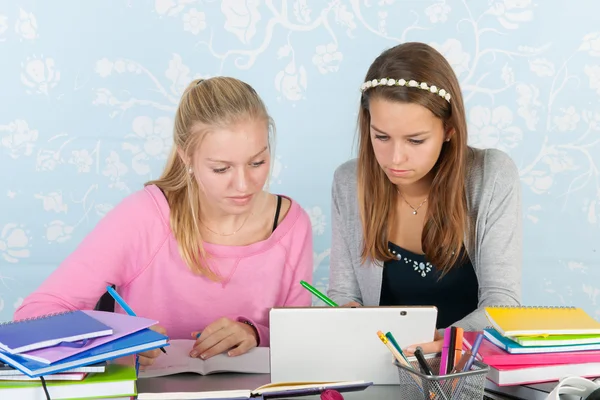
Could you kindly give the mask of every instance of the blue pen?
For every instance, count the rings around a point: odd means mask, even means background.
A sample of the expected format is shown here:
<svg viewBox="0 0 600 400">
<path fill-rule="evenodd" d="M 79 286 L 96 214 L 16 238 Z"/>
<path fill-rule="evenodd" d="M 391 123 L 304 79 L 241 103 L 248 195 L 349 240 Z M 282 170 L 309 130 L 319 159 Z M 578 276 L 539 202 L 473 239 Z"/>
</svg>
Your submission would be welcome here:
<svg viewBox="0 0 600 400">
<path fill-rule="evenodd" d="M 464 368 L 463 367 L 463 372 L 470 371 L 471 368 L 474 362 L 477 355 L 478 351 L 479 348 L 483 338 L 483 334 L 479 333 L 477 336 L 471 349 L 471 355 L 467 361 Z"/>
<path fill-rule="evenodd" d="M 134 312 L 119 294 L 109 285 L 108 287 L 107 285 L 107 291 L 114 299 L 125 311 L 128 315 L 132 316 L 136 316 L 135 312 Z M 165 354 L 167 354 L 164 348 L 161 347 L 160 350 Z"/>
<path fill-rule="evenodd" d="M 125 311 L 128 315 L 132 316 L 136 316 L 135 312 L 131 309 L 118 293 L 110 286 L 107 286 L 107 290 L 108 292 L 114 299 Z"/>
</svg>

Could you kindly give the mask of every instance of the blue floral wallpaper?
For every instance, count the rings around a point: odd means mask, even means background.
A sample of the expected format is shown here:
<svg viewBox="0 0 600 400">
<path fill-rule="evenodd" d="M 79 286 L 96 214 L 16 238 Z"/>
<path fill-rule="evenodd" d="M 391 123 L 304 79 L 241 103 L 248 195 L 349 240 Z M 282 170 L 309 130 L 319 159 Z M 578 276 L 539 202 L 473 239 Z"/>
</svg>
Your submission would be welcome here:
<svg viewBox="0 0 600 400">
<path fill-rule="evenodd" d="M 578 305 L 599 317 L 600 271 L 600 26 L 597 21 L 600 4 L 591 0 L 574 0 L 561 7 L 558 2 L 525 0 L 435 1 L 381 0 L 236 0 L 6 1 L 0 1 L 0 278 L 0 320 L 10 320 L 16 306 L 69 254 L 107 211 L 142 184 L 160 173 L 170 146 L 174 110 L 184 87 L 194 78 L 229 74 L 251 83 L 263 97 L 279 129 L 270 190 L 292 196 L 309 212 L 313 224 L 315 281 L 322 290 L 327 286 L 330 239 L 330 188 L 334 167 L 353 156 L 359 88 L 370 62 L 384 49 L 405 41 L 423 41 L 436 47 L 448 58 L 460 79 L 466 101 L 471 145 L 500 148 L 512 156 L 519 168 L 523 190 L 524 240 L 524 303 L 543 305 Z"/>
</svg>

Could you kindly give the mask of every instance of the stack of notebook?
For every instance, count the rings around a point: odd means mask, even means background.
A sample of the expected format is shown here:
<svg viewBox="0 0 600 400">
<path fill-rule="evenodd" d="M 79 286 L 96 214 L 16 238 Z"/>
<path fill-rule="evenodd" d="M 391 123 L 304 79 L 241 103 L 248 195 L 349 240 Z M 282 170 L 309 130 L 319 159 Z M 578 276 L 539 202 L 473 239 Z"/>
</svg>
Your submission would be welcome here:
<svg viewBox="0 0 600 400">
<path fill-rule="evenodd" d="M 600 324 L 580 308 L 570 307 L 487 307 L 486 312 L 491 327 L 484 330 L 484 338 L 479 349 L 478 359 L 491 367 L 487 378 L 498 387 L 557 381 L 566 375 L 573 375 L 594 378 L 600 376 Z M 469 332 L 464 334 L 464 345 L 468 350 L 474 342 L 477 332 Z"/>
<path fill-rule="evenodd" d="M 136 392 L 135 382 L 137 378 L 135 367 L 107 361 L 161 347 L 168 346 L 167 337 L 148 328 L 158 322 L 150 319 L 115 313 L 85 310 L 87 311 L 71 311 L 29 320 L 15 321 L 0 324 L 0 399 L 9 394 L 19 399 L 38 398 L 44 394 L 44 385 L 53 399 L 84 398 L 100 397 L 109 398 L 134 396 Z"/>
</svg>

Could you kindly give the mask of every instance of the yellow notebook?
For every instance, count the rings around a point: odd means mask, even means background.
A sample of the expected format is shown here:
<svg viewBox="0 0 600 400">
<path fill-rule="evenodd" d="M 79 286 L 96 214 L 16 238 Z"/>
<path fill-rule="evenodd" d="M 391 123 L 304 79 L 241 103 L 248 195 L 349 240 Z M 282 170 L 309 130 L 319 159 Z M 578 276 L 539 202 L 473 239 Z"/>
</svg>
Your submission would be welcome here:
<svg viewBox="0 0 600 400">
<path fill-rule="evenodd" d="M 581 308 L 573 307 L 515 307 L 511 306 L 507 307 L 486 307 L 485 310 L 486 315 L 491 324 L 498 332 L 504 336 L 534 336 L 582 334 L 600 334 L 600 323 L 594 319 Z"/>
</svg>

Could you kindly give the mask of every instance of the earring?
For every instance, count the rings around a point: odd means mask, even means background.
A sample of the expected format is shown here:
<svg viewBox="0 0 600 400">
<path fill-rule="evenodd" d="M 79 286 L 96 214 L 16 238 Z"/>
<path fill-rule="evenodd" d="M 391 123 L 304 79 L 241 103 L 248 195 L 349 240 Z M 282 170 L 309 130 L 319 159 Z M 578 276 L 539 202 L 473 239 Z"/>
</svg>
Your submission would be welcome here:
<svg viewBox="0 0 600 400">
<path fill-rule="evenodd" d="M 190 175 L 194 172 L 193 171 L 192 167 L 190 167 L 188 168 L 188 172 Z"/>
</svg>

